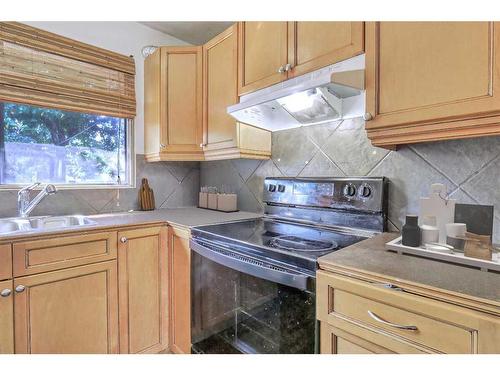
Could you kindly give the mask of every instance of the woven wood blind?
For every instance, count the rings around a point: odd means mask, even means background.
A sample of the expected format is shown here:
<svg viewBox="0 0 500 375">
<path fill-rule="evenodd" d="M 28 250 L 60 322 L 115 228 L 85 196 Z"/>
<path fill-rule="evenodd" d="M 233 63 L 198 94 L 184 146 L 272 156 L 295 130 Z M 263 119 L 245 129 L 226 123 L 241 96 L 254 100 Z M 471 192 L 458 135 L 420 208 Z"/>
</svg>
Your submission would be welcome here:
<svg viewBox="0 0 500 375">
<path fill-rule="evenodd" d="M 74 111 L 128 118 L 134 117 L 136 113 L 135 84 L 135 64 L 133 58 L 86 44 L 16 22 L 0 22 L 0 101 L 13 102 Z"/>
</svg>

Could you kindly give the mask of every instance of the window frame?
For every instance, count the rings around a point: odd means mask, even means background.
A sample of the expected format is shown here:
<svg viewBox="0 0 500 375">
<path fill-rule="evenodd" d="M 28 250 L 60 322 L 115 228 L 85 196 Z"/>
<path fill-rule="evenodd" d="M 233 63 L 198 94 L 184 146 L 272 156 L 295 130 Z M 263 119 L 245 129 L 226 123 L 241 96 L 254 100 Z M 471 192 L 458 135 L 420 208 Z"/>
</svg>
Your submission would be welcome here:
<svg viewBox="0 0 500 375">
<path fill-rule="evenodd" d="M 125 119 L 127 128 L 126 147 L 127 151 L 126 156 L 126 160 L 129 160 L 127 172 L 130 177 L 128 183 L 119 185 L 115 184 L 84 184 L 80 183 L 76 184 L 65 184 L 46 182 L 49 184 L 53 184 L 59 190 L 68 190 L 109 189 L 136 189 L 136 165 L 135 142 L 135 123 L 134 119 Z M 0 191 L 8 191 L 19 190 L 33 183 L 27 183 L 25 184 L 0 184 Z"/>
</svg>

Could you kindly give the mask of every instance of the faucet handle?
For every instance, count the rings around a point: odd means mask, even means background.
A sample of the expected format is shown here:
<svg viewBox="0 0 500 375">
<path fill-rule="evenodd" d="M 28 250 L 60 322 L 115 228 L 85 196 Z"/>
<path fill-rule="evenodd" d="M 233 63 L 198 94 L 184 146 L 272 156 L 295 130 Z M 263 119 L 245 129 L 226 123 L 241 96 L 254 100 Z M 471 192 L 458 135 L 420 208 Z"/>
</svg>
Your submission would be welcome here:
<svg viewBox="0 0 500 375">
<path fill-rule="evenodd" d="M 18 193 L 18 194 L 22 193 L 26 191 L 29 191 L 35 188 L 40 185 L 42 184 L 40 182 L 36 182 L 32 184 L 21 189 Z"/>
</svg>

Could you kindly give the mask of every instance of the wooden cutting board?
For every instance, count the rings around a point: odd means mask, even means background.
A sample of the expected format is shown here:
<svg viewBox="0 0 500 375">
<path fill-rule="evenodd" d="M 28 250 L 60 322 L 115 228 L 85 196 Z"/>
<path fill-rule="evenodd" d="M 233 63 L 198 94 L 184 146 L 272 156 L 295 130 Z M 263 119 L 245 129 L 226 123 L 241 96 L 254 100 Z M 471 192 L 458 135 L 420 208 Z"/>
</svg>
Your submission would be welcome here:
<svg viewBox="0 0 500 375">
<path fill-rule="evenodd" d="M 150 187 L 147 178 L 143 178 L 142 180 L 142 184 L 139 191 L 139 202 L 141 210 L 145 211 L 154 210 L 155 208 L 155 204 L 154 193 L 153 191 Z"/>
</svg>

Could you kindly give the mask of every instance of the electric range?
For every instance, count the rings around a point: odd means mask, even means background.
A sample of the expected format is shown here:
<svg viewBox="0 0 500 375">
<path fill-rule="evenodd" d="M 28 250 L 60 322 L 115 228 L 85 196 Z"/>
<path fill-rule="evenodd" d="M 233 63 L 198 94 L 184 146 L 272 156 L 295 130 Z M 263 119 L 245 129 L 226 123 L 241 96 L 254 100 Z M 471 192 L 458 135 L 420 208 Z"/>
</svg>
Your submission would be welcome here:
<svg viewBox="0 0 500 375">
<path fill-rule="evenodd" d="M 192 229 L 192 238 L 190 245 L 192 252 L 192 332 L 193 352 L 204 353 L 314 353 L 318 348 L 318 330 L 315 315 L 315 274 L 319 257 L 361 241 L 385 230 L 387 219 L 387 180 L 383 178 L 302 178 L 298 179 L 278 178 L 265 178 L 264 185 L 265 214 L 263 218 L 196 227 Z"/>
</svg>

